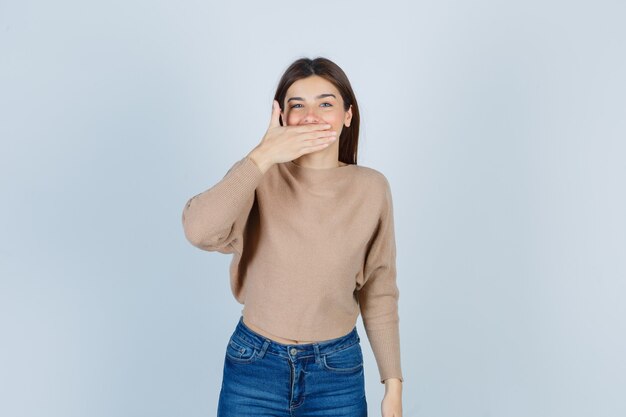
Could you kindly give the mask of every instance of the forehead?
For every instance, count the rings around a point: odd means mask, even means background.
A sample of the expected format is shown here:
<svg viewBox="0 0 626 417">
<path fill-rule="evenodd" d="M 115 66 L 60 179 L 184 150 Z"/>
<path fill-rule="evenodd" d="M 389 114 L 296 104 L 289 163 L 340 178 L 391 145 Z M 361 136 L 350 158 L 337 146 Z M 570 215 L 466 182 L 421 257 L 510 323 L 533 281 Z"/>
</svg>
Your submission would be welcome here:
<svg viewBox="0 0 626 417">
<path fill-rule="evenodd" d="M 315 96 L 325 93 L 331 93 L 335 95 L 339 101 L 341 98 L 339 91 L 332 83 L 320 76 L 313 75 L 296 81 L 288 88 L 286 95 L 286 99 L 295 96 L 313 100 Z"/>
</svg>

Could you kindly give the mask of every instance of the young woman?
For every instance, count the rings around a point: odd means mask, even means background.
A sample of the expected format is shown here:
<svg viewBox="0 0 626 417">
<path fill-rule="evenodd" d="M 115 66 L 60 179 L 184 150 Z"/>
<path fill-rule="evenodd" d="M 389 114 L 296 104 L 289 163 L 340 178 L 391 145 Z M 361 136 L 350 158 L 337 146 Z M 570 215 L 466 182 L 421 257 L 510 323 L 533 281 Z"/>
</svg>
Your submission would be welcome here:
<svg viewBox="0 0 626 417">
<path fill-rule="evenodd" d="M 367 416 L 362 349 L 355 322 L 360 314 L 377 363 L 381 383 L 385 383 L 385 394 L 381 407 L 382 417 L 402 417 L 402 382 L 398 306 L 399 292 L 396 282 L 396 252 L 391 189 L 386 177 L 375 169 L 357 165 L 359 114 L 356 98 L 344 72 L 332 61 L 319 57 L 313 60 L 302 58 L 293 62 L 282 76 L 275 94 L 269 128 L 258 145 L 233 165 L 217 184 L 187 200 L 182 218 L 185 235 L 189 242 L 200 249 L 234 255 L 229 269 L 232 294 L 245 307 L 226 346 L 222 383 L 218 407 L 218 417 L 307 416 L 359 417 Z"/>
</svg>

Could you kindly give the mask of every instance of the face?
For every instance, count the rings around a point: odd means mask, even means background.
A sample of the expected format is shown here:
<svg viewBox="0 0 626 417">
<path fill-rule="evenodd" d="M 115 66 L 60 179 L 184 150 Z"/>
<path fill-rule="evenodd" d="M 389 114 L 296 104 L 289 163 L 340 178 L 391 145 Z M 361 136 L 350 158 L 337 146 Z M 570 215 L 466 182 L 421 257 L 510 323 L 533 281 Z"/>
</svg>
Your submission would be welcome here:
<svg viewBox="0 0 626 417">
<path fill-rule="evenodd" d="M 283 122 L 289 125 L 320 124 L 327 123 L 331 125 L 331 130 L 337 131 L 337 137 L 340 136 L 343 126 L 349 127 L 352 115 L 352 106 L 344 112 L 344 103 L 340 93 L 332 83 L 317 75 L 313 75 L 294 82 L 287 91 L 283 110 L 281 113 Z"/>
</svg>

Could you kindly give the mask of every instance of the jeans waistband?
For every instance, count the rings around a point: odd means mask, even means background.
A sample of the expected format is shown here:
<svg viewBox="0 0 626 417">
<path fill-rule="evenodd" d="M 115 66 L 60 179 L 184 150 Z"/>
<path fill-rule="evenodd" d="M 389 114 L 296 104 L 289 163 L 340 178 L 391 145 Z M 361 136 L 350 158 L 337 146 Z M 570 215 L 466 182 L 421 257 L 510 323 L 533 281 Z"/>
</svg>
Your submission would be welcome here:
<svg viewBox="0 0 626 417">
<path fill-rule="evenodd" d="M 287 358 L 300 357 L 318 354 L 328 354 L 351 346 L 361 341 L 356 326 L 346 335 L 336 338 L 319 342 L 304 344 L 284 344 L 268 338 L 250 329 L 243 321 L 243 316 L 240 316 L 238 323 L 232 337 L 236 338 L 239 342 L 247 345 L 264 353 L 268 352 L 280 356 Z"/>
</svg>

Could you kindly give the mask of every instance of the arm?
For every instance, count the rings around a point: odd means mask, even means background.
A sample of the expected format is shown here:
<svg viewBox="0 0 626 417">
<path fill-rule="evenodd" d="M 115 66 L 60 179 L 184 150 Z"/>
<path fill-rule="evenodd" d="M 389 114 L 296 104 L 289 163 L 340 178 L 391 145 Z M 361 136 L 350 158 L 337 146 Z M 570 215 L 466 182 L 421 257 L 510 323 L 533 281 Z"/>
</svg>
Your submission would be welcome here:
<svg viewBox="0 0 626 417">
<path fill-rule="evenodd" d="M 243 230 L 249 214 L 255 199 L 255 191 L 264 174 L 266 167 L 262 170 L 249 154 L 234 164 L 220 181 L 205 191 L 192 197 L 186 202 L 182 215 L 182 222 L 185 235 L 188 241 L 193 245 L 204 250 L 224 253 L 243 252 Z"/>
<path fill-rule="evenodd" d="M 380 375 L 380 381 L 385 384 L 386 388 L 396 387 L 401 389 L 403 378 L 401 370 L 400 351 L 399 320 L 398 310 L 399 290 L 396 283 L 396 251 L 393 206 L 391 190 L 388 182 L 385 178 L 382 209 L 378 224 L 367 250 L 364 269 L 364 283 L 358 292 L 359 303 L 364 326 L 377 363 Z"/>
</svg>

